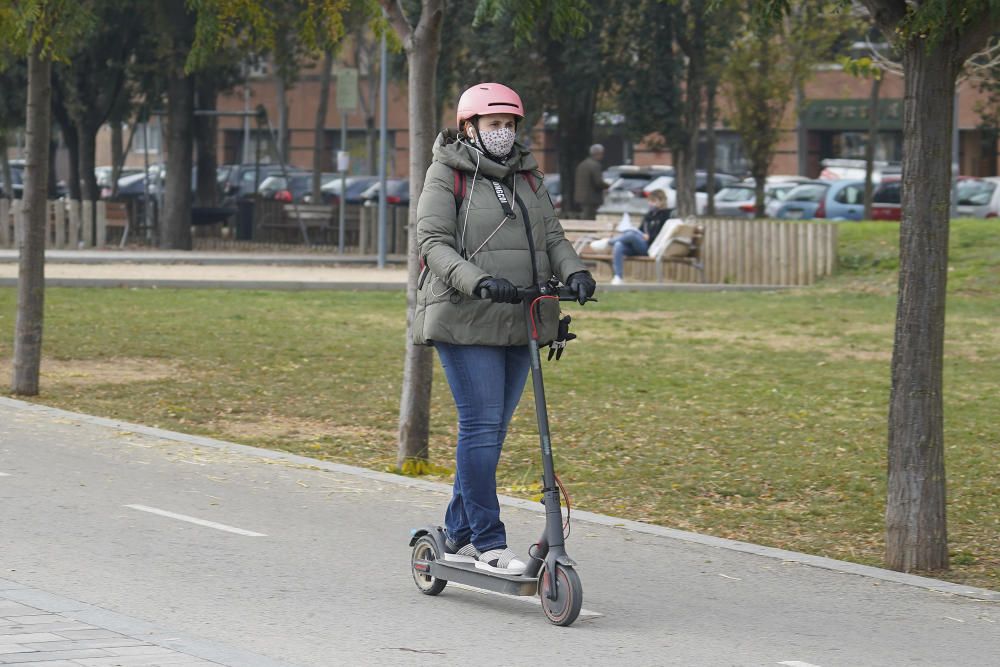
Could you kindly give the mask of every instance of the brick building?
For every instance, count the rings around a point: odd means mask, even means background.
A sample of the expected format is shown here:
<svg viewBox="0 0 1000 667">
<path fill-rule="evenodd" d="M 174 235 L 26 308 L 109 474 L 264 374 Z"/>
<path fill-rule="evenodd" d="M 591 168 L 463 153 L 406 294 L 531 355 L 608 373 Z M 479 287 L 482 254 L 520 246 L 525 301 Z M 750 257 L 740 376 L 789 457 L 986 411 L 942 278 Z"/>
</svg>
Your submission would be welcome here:
<svg viewBox="0 0 1000 667">
<path fill-rule="evenodd" d="M 847 75 L 837 66 L 822 67 L 806 85 L 801 128 L 797 128 L 795 101 L 788 104 L 781 141 L 770 173 L 799 174 L 800 160 L 807 175 L 818 176 L 823 158 L 862 158 L 867 137 L 867 113 L 870 82 Z M 997 174 L 998 132 L 981 128 L 976 106 L 982 97 L 968 81 L 960 86 L 958 98 L 959 120 L 960 174 L 984 177 Z M 290 164 L 307 168 L 312 166 L 313 129 L 320 87 L 319 73 L 315 69 L 304 71 L 299 81 L 288 90 L 288 155 Z M 903 78 L 889 74 L 883 81 L 880 98 L 880 128 L 875 158 L 879 160 L 898 161 L 902 158 Z M 627 161 L 642 165 L 672 163 L 668 152 L 650 150 L 642 144 L 633 145 L 625 136 L 622 118 L 609 118 L 595 126 L 595 140 L 606 144 L 608 165 Z M 407 102 L 404 82 L 390 82 L 388 108 L 389 176 L 408 176 Z M 239 86 L 218 100 L 218 110 L 237 112 L 263 105 L 276 132 L 278 120 L 276 79 L 265 71 L 256 71 L 245 86 Z M 252 162 L 265 133 L 251 119 L 247 134 L 241 118 L 219 118 L 218 163 Z M 718 170 L 738 173 L 746 170 L 738 135 L 726 126 L 724 98 L 720 104 L 716 158 Z M 352 173 L 367 172 L 366 116 L 360 109 L 347 115 L 347 147 L 352 156 Z M 331 85 L 323 152 L 326 170 L 334 170 L 335 152 L 340 149 L 341 116 L 336 107 L 336 78 Z M 138 130 L 127 164 L 141 167 L 147 150 L 150 162 L 162 162 L 162 128 L 155 118 L 150 124 L 147 143 Z M 555 133 L 551 118 L 534 129 L 532 145 L 544 171 L 556 171 Z M 97 165 L 110 164 L 110 131 L 104 130 L 98 141 Z M 360 68 L 359 88 L 369 90 L 368 72 Z M 260 154 L 263 161 L 269 161 L 267 146 L 262 144 Z M 699 166 L 706 162 L 703 137 Z M 445 121 L 450 124 L 451 112 L 446 110 Z"/>
</svg>

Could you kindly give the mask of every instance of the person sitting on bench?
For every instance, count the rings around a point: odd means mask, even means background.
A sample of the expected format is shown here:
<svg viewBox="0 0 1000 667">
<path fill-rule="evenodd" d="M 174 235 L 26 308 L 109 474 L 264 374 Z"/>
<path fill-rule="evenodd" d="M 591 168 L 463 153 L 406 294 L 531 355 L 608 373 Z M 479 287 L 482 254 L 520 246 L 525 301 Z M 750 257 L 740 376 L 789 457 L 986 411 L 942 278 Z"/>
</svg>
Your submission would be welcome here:
<svg viewBox="0 0 1000 667">
<path fill-rule="evenodd" d="M 658 189 L 649 194 L 650 209 L 644 217 L 638 229 L 632 227 L 609 239 L 600 239 L 593 241 L 590 245 L 593 250 L 602 251 L 611 246 L 613 259 L 612 265 L 613 271 L 612 285 L 623 284 L 624 260 L 626 256 L 646 255 L 651 242 L 656 238 L 664 224 L 669 219 L 670 211 L 667 207 L 667 199 L 666 194 L 662 189 Z"/>
</svg>

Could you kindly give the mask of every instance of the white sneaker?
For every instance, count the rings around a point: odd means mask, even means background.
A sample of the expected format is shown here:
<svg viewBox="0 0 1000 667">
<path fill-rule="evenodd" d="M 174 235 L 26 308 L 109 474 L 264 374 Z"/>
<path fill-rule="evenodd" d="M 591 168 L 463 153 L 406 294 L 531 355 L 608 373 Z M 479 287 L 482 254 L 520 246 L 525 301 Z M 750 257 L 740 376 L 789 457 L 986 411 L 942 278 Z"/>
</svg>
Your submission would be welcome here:
<svg viewBox="0 0 1000 667">
<path fill-rule="evenodd" d="M 621 285 L 625 282 L 622 277 L 618 276 L 614 276 L 611 281 L 611 285 Z"/>
<path fill-rule="evenodd" d="M 476 548 L 470 543 L 457 550 L 448 551 L 453 548 L 450 542 L 446 542 L 446 550 L 444 554 L 444 560 L 449 562 L 476 563 L 480 554 Z"/>
<path fill-rule="evenodd" d="M 591 242 L 590 245 L 591 249 L 597 251 L 602 251 L 606 250 L 609 246 L 609 239 L 603 238 Z"/>
<path fill-rule="evenodd" d="M 502 550 L 496 549 L 481 553 L 478 560 L 475 565 L 476 568 L 500 574 L 519 575 L 525 571 L 526 565 L 523 561 L 519 560 L 511 549 L 507 548 Z"/>
</svg>

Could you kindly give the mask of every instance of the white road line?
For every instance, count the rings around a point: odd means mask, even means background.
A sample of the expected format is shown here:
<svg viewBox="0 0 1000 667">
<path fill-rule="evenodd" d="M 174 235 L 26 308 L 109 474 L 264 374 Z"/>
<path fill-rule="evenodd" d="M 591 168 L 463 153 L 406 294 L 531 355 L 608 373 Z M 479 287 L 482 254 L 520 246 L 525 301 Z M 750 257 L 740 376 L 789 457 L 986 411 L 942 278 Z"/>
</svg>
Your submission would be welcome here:
<svg viewBox="0 0 1000 667">
<path fill-rule="evenodd" d="M 467 585 L 455 582 L 449 582 L 449 586 L 454 586 L 466 590 L 478 593 L 494 595 L 517 601 L 524 602 L 531 604 L 540 605 L 540 601 L 537 595 L 531 596 L 519 596 L 506 594 L 477 588 Z M 605 614 L 595 611 L 581 608 L 580 617 L 603 617 Z"/>
<path fill-rule="evenodd" d="M 820 667 L 814 664 L 800 661 L 784 661 L 776 664 L 784 665 L 788 667 Z"/>
<path fill-rule="evenodd" d="M 185 515 L 179 514 L 156 508 L 137 504 L 124 505 L 133 509 L 150 513 L 187 522 L 228 532 L 251 537 L 265 537 L 267 535 L 230 526 Z"/>
</svg>

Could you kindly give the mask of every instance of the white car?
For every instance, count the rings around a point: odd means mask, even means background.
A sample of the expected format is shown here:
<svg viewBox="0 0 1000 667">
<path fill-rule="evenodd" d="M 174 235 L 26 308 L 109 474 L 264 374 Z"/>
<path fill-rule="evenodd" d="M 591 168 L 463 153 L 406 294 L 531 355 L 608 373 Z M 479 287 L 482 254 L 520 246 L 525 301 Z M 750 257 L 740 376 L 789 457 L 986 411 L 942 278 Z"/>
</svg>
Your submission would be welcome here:
<svg viewBox="0 0 1000 667">
<path fill-rule="evenodd" d="M 715 194 L 715 214 L 721 217 L 749 218 L 754 216 L 756 197 L 755 185 L 744 183 L 727 186 Z M 778 206 L 785 197 L 798 183 L 794 181 L 779 181 L 779 182 L 765 184 L 765 211 L 776 201 Z"/>
<path fill-rule="evenodd" d="M 675 188 L 676 176 L 666 174 L 655 179 L 643 187 L 643 194 L 648 197 L 650 193 L 658 189 L 663 190 L 667 198 L 667 208 L 673 210 L 676 206 L 677 193 Z M 703 215 L 707 204 L 707 176 L 702 172 L 697 172 L 696 177 L 696 186 L 695 199 L 697 215 Z M 723 188 L 738 182 L 737 178 L 727 174 L 716 174 L 715 179 L 717 192 Z"/>
<path fill-rule="evenodd" d="M 956 212 L 959 217 L 990 218 L 1000 217 L 1000 178 L 991 177 L 989 178 L 972 178 L 959 180 L 956 186 Z"/>
</svg>

